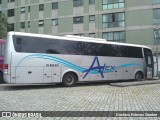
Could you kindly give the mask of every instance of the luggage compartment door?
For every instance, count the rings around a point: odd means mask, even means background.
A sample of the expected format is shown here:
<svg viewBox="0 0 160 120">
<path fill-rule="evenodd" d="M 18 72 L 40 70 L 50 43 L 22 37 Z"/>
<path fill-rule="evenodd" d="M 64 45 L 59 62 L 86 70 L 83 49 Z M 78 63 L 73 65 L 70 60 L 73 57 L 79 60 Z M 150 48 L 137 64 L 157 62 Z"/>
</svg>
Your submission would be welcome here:
<svg viewBox="0 0 160 120">
<path fill-rule="evenodd" d="M 52 81 L 52 67 L 44 67 L 43 70 L 44 71 L 43 74 L 43 83 L 51 83 Z"/>
<path fill-rule="evenodd" d="M 15 76 L 16 80 L 16 83 L 43 83 L 43 67 L 19 67 L 15 68 L 16 78 Z"/>
</svg>

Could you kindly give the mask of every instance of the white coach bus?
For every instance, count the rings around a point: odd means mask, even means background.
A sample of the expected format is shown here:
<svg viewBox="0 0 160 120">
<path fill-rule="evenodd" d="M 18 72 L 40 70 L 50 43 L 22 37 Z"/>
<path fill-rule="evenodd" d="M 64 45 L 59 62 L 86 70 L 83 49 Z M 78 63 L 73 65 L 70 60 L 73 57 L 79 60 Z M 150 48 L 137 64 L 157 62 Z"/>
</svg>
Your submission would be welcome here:
<svg viewBox="0 0 160 120">
<path fill-rule="evenodd" d="M 153 76 L 153 57 L 152 52 L 150 48 L 145 46 L 128 44 L 120 43 L 108 42 L 104 40 L 100 39 L 99 40 L 92 38 L 83 37 L 67 36 L 62 37 L 58 36 L 43 35 L 37 34 L 24 33 L 16 32 L 9 32 L 6 47 L 6 51 L 4 63 L 4 78 L 5 82 L 10 83 L 62 83 L 66 86 L 74 86 L 77 81 L 88 81 L 111 80 L 126 80 L 131 79 L 140 80 L 154 77 Z"/>
</svg>

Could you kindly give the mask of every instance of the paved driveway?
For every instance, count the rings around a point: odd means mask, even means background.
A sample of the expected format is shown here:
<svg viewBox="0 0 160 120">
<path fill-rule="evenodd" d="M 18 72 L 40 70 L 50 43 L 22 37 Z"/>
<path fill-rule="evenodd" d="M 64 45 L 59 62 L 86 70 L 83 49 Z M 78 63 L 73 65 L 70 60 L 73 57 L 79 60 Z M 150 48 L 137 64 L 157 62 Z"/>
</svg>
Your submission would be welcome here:
<svg viewBox="0 0 160 120">
<path fill-rule="evenodd" d="M 137 86 L 123 87 L 110 86 L 106 81 L 105 83 L 93 83 L 79 84 L 75 87 L 66 88 L 59 85 L 32 85 L 27 86 L 25 85 L 17 86 L 13 86 L 5 84 L 0 84 L 0 111 L 160 111 L 160 84 L 144 85 Z M 60 117 L 56 119 L 89 119 L 91 118 L 76 117 L 70 118 L 64 117 L 62 118 Z M 135 119 L 135 117 L 129 118 L 121 117 L 118 119 Z M 107 119 L 102 117 L 95 117 L 91 119 Z M 150 117 L 146 119 L 154 119 L 156 120 L 160 118 L 154 117 Z M 117 118 L 108 118 L 109 119 L 113 119 L 117 120 Z"/>
</svg>

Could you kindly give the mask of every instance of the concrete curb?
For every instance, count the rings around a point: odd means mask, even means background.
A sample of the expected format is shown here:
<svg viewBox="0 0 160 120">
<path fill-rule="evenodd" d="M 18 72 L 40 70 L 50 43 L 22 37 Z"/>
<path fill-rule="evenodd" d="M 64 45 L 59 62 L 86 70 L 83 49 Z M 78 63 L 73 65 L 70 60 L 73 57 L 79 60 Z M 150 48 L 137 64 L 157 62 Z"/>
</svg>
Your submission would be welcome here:
<svg viewBox="0 0 160 120">
<path fill-rule="evenodd" d="M 155 84 L 160 83 L 160 80 L 145 80 L 143 81 L 129 82 L 122 82 L 114 83 L 110 83 L 111 86 L 126 87 L 131 86 L 144 85 L 151 84 Z"/>
</svg>

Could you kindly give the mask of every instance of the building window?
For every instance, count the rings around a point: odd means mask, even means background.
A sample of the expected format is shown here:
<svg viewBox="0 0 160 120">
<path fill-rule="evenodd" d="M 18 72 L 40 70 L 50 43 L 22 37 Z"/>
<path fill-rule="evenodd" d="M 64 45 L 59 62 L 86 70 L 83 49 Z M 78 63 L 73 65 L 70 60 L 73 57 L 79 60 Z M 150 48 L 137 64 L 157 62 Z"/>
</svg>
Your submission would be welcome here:
<svg viewBox="0 0 160 120">
<path fill-rule="evenodd" d="M 28 12 L 30 12 L 30 6 L 28 6 Z"/>
<path fill-rule="evenodd" d="M 102 37 L 108 41 L 119 42 L 125 42 L 125 32 L 123 31 L 119 32 L 106 32 L 102 34 Z"/>
<path fill-rule="evenodd" d="M 154 32 L 154 41 L 155 45 L 156 45 L 160 44 L 160 29 L 155 29 Z"/>
<path fill-rule="evenodd" d="M 21 7 L 21 13 L 25 13 L 25 7 Z"/>
<path fill-rule="evenodd" d="M 15 0 L 8 0 L 8 3 L 13 2 L 15 2 Z"/>
<path fill-rule="evenodd" d="M 58 26 L 58 19 L 53 19 L 52 22 L 53 27 L 54 26 Z"/>
<path fill-rule="evenodd" d="M 95 21 L 95 15 L 90 15 L 89 18 L 90 23 L 91 22 Z"/>
<path fill-rule="evenodd" d="M 9 24 L 9 26 L 7 28 L 7 32 L 12 31 L 14 31 L 14 22 L 13 24 Z"/>
<path fill-rule="evenodd" d="M 103 0 L 102 5 L 103 9 L 113 9 L 120 8 L 124 8 L 124 0 Z"/>
<path fill-rule="evenodd" d="M 73 6 L 76 7 L 84 5 L 83 4 L 83 0 L 73 0 Z"/>
<path fill-rule="evenodd" d="M 95 4 L 95 0 L 89 0 L 89 4 Z"/>
<path fill-rule="evenodd" d="M 39 7 L 39 11 L 43 11 L 44 9 L 44 4 L 40 4 Z"/>
<path fill-rule="evenodd" d="M 105 14 L 102 16 L 103 20 L 103 28 L 110 28 L 117 27 L 121 27 L 125 26 L 125 14 L 123 13 L 112 13 L 110 14 Z"/>
<path fill-rule="evenodd" d="M 91 33 L 90 32 L 89 37 L 95 38 L 95 33 Z"/>
<path fill-rule="evenodd" d="M 0 4 L 2 4 L 2 0 L 0 0 Z"/>
<path fill-rule="evenodd" d="M 9 11 L 8 9 L 8 17 L 13 17 L 14 15 L 14 9 L 10 9 Z"/>
<path fill-rule="evenodd" d="M 76 36 L 83 36 L 83 34 L 73 34 Z"/>
<path fill-rule="evenodd" d="M 160 9 L 154 9 L 153 12 L 153 23 L 156 24 L 160 24 Z"/>
<path fill-rule="evenodd" d="M 28 21 L 28 28 L 30 28 L 30 21 Z"/>
<path fill-rule="evenodd" d="M 44 25 L 44 20 L 39 20 L 39 27 L 43 27 Z"/>
<path fill-rule="evenodd" d="M 58 9 L 58 2 L 54 2 L 56 3 L 52 3 L 52 9 Z"/>
<path fill-rule="evenodd" d="M 159 4 L 160 2 L 160 0 L 153 0 L 153 4 Z"/>
<path fill-rule="evenodd" d="M 81 17 L 74 17 L 73 19 L 73 23 L 76 24 L 83 23 L 83 16 L 79 16 Z"/>
<path fill-rule="evenodd" d="M 21 29 L 24 29 L 25 27 L 25 22 L 21 22 Z"/>
</svg>

